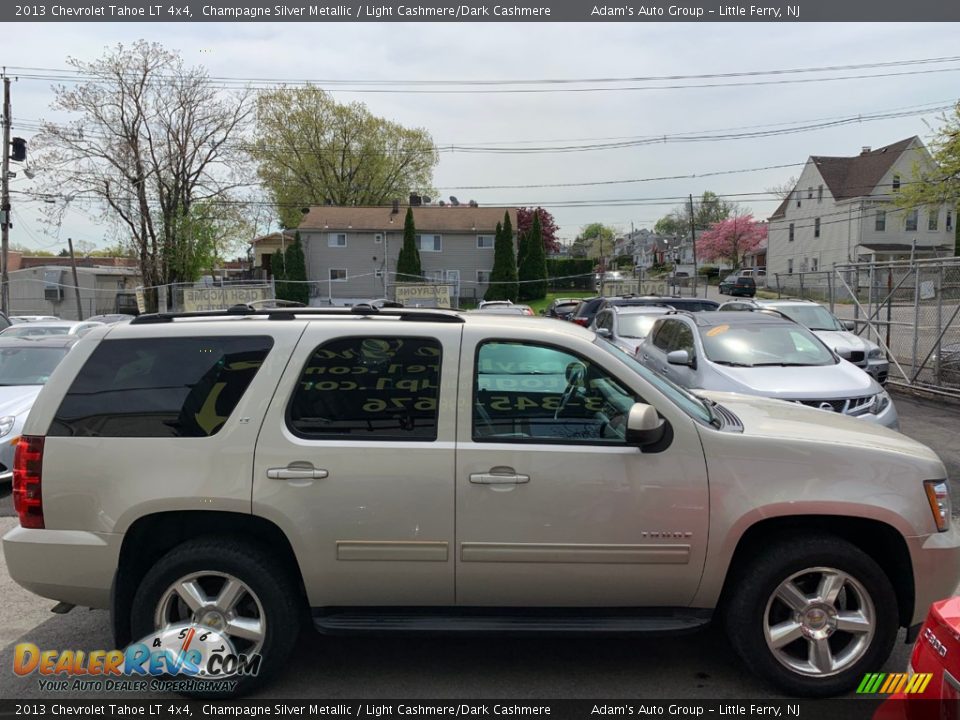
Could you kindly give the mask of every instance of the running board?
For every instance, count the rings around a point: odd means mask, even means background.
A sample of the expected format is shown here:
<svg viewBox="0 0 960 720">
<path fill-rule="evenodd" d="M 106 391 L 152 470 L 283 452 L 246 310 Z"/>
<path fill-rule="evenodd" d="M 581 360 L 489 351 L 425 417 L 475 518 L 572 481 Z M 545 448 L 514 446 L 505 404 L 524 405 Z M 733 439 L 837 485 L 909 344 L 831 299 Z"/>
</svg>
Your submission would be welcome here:
<svg viewBox="0 0 960 720">
<path fill-rule="evenodd" d="M 701 609 L 664 609 L 659 612 L 614 612 L 607 614 L 588 611 L 578 612 L 561 611 L 519 612 L 511 607 L 500 612 L 481 611 L 475 613 L 413 610 L 404 613 L 385 608 L 381 610 L 337 608 L 314 612 L 313 621 L 316 629 L 324 634 L 405 633 L 459 633 L 564 634 L 574 633 L 593 634 L 635 634 L 692 632 L 710 623 L 712 611 Z"/>
</svg>

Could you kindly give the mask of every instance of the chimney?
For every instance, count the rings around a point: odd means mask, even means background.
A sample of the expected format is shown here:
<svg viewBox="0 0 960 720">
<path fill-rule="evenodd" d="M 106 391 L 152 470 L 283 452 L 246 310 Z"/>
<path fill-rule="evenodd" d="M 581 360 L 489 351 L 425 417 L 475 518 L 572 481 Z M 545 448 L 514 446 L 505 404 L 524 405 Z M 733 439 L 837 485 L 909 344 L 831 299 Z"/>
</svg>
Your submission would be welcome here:
<svg viewBox="0 0 960 720">
<path fill-rule="evenodd" d="M 392 202 L 392 206 L 391 215 L 395 215 L 399 213 L 399 199 L 394 199 Z"/>
<path fill-rule="evenodd" d="M 862 146 L 861 155 L 869 154 L 868 153 L 872 151 L 871 150 L 871 146 Z"/>
</svg>

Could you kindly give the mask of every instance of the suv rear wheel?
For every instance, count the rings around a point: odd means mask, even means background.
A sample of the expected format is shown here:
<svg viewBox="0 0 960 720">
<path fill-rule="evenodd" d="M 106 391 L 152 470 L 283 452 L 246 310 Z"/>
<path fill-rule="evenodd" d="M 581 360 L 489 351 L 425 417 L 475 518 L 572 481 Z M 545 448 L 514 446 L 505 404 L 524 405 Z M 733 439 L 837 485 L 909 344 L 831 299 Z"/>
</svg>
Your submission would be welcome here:
<svg viewBox="0 0 960 720">
<path fill-rule="evenodd" d="M 167 553 L 145 575 L 135 594 L 132 610 L 132 635 L 138 639 L 174 624 L 191 622 L 216 631 L 230 640 L 238 654 L 251 656 L 258 652 L 262 657 L 257 676 L 232 677 L 239 683 L 232 695 L 248 692 L 282 668 L 295 643 L 302 614 L 296 585 L 269 554 L 257 546 L 227 538 L 206 538 L 183 543 Z"/>
<path fill-rule="evenodd" d="M 771 545 L 737 574 L 724 615 L 730 642 L 753 671 L 792 695 L 819 697 L 835 695 L 854 689 L 866 673 L 878 670 L 890 654 L 899 627 L 896 598 L 890 580 L 875 561 L 854 545 L 833 536 L 801 536 Z"/>
</svg>

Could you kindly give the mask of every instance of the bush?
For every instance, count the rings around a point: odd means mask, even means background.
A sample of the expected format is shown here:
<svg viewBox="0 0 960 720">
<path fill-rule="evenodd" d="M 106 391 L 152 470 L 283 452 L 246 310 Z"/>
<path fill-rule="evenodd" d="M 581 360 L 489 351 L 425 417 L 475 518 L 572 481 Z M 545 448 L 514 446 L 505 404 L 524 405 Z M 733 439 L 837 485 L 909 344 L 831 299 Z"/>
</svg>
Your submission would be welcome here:
<svg viewBox="0 0 960 720">
<path fill-rule="evenodd" d="M 594 289 L 594 271 L 595 263 L 593 259 L 570 258 L 554 258 L 546 260 L 547 276 L 548 285 L 550 290 L 580 290 L 589 291 Z"/>
</svg>

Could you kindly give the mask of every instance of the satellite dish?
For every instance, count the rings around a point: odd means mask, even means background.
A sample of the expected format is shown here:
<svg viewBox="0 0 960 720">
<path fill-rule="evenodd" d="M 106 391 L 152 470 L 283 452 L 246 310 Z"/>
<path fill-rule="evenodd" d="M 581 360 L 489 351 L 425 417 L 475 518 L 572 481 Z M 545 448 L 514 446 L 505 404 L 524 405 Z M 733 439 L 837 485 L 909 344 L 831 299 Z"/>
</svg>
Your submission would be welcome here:
<svg viewBox="0 0 960 720">
<path fill-rule="evenodd" d="M 478 207 L 478 205 L 477 201 L 471 199 L 469 202 L 469 206 L 474 208 Z"/>
<path fill-rule="evenodd" d="M 451 205 L 456 206 L 460 204 L 458 200 L 455 196 L 450 196 L 449 198 Z"/>
<path fill-rule="evenodd" d="M 422 199 L 424 204 L 429 204 L 431 203 L 431 199 L 430 197 L 424 196 Z"/>
<path fill-rule="evenodd" d="M 444 207 L 446 204 L 444 200 L 439 200 L 439 203 L 438 203 L 440 207 Z"/>
</svg>

